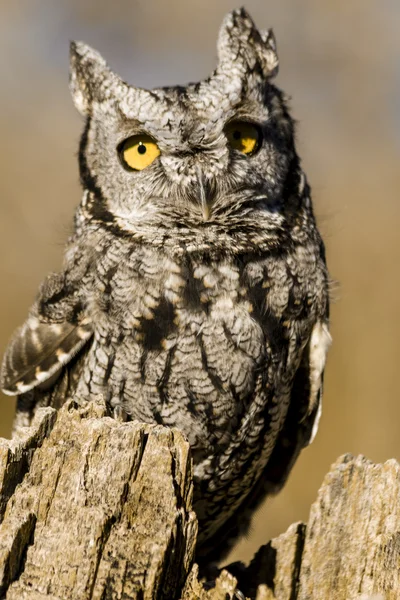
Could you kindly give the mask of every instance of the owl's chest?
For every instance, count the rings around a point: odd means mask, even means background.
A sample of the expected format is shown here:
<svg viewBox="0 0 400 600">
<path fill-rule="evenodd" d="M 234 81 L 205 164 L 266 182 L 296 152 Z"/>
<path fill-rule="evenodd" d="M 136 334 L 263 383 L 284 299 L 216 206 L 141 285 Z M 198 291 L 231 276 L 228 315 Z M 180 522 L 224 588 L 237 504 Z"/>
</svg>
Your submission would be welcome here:
<svg viewBox="0 0 400 600">
<path fill-rule="evenodd" d="M 101 264 L 87 286 L 86 303 L 98 333 L 130 334 L 132 339 L 144 346 L 148 351 L 161 350 L 172 340 L 176 340 L 186 334 L 217 338 L 221 333 L 220 326 L 226 330 L 239 346 L 245 339 L 254 340 L 263 336 L 254 319 L 254 310 L 239 266 L 230 261 L 210 263 L 185 259 L 176 261 L 155 252 L 147 252 L 129 262 L 122 261 L 105 269 Z"/>
<path fill-rule="evenodd" d="M 253 310 L 242 281 L 239 267 L 227 262 L 204 264 L 191 261 L 173 261 L 167 257 L 154 254 L 143 255 L 133 263 L 119 263 L 110 268 L 100 269 L 87 287 L 86 305 L 94 326 L 94 341 L 88 360 L 91 375 L 92 393 L 102 389 L 111 403 L 122 403 L 129 414 L 138 419 L 177 426 L 185 431 L 194 447 L 203 448 L 209 444 L 220 443 L 236 428 L 253 397 L 258 374 L 265 361 L 265 333 L 261 325 L 254 319 Z"/>
<path fill-rule="evenodd" d="M 306 294 L 314 282 L 306 277 L 299 278 L 297 264 L 292 261 L 298 272 L 291 273 L 286 264 L 269 258 L 252 262 L 228 260 L 210 261 L 184 257 L 177 261 L 154 249 L 143 249 L 132 257 L 106 261 L 98 265 L 85 285 L 85 304 L 94 326 L 95 339 L 106 348 L 122 346 L 130 357 L 141 355 L 141 379 L 147 368 L 150 372 L 160 356 L 171 361 L 174 366 L 179 355 L 185 371 L 192 362 L 207 372 L 207 376 L 222 393 L 227 393 L 227 386 L 240 397 L 250 392 L 252 375 L 265 361 L 267 349 L 270 356 L 275 352 L 287 357 L 286 347 L 296 338 L 301 342 L 313 319 L 313 306 Z M 228 371 L 232 378 L 227 380 Z M 235 376 L 236 371 L 243 374 Z"/>
</svg>

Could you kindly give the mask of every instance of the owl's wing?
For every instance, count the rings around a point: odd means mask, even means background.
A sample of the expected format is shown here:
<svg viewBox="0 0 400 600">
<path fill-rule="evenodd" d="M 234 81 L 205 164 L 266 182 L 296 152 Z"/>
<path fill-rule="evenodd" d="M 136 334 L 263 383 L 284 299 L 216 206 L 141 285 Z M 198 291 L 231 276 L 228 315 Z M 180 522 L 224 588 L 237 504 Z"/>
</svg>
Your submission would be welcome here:
<svg viewBox="0 0 400 600">
<path fill-rule="evenodd" d="M 301 371 L 303 371 L 300 383 L 295 381 L 292 393 L 292 401 L 296 403 L 296 394 L 303 394 L 304 398 L 303 403 L 305 411 L 305 416 L 301 420 L 309 434 L 304 437 L 303 442 L 303 446 L 312 443 L 317 432 L 322 409 L 322 397 L 323 377 L 327 353 L 332 341 L 327 324 L 318 321 L 314 326 L 310 340 L 303 357 L 302 362 L 299 368 L 297 377 L 301 376 Z"/>
<path fill-rule="evenodd" d="M 56 379 L 62 369 L 79 351 L 90 338 L 92 334 L 91 324 L 83 313 L 79 290 L 79 278 L 72 279 L 68 270 L 61 273 L 51 273 L 44 281 L 40 287 L 37 298 L 24 325 L 16 331 L 9 344 L 4 356 L 0 375 L 1 387 L 4 393 L 10 395 L 17 395 L 24 394 L 46 382 L 52 377 Z"/>
<path fill-rule="evenodd" d="M 31 315 L 24 324 L 16 331 L 7 348 L 4 356 L 1 371 L 1 387 L 3 392 L 8 395 L 17 395 L 25 393 L 42 384 L 55 375 L 74 357 L 90 338 L 92 334 L 92 328 L 90 323 L 84 320 L 77 325 L 67 322 L 55 323 L 41 322 L 38 316 Z"/>
<path fill-rule="evenodd" d="M 283 486 L 291 469 L 301 450 L 313 441 L 317 431 L 322 409 L 322 398 L 323 378 L 326 356 L 332 340 L 326 322 L 318 321 L 314 326 L 310 339 L 304 350 L 301 362 L 296 373 L 292 389 L 289 407 L 284 426 L 279 435 L 263 476 L 264 484 L 267 488 L 267 492 L 276 492 Z"/>
</svg>

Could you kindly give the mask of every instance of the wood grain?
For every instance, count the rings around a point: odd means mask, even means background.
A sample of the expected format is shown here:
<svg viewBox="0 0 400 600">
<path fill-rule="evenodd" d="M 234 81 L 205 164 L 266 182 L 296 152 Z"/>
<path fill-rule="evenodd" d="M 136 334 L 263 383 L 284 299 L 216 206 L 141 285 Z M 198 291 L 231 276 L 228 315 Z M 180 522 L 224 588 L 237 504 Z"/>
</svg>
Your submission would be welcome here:
<svg viewBox="0 0 400 600">
<path fill-rule="evenodd" d="M 0 440 L 0 598 L 15 600 L 121 599 L 218 600 L 248 598 L 260 600 L 367 600 L 396 600 L 400 595 L 400 468 L 394 459 L 377 466 L 361 456 L 346 455 L 339 458 L 325 478 L 310 512 L 308 525 L 296 522 L 282 535 L 260 548 L 250 565 L 232 564 L 206 583 L 200 580 L 195 558 L 197 520 L 191 507 L 193 484 L 189 445 L 179 431 L 135 422 L 125 423 L 109 418 L 102 404 L 93 402 L 81 409 L 71 400 L 58 412 L 48 408 L 39 409 L 32 427 L 24 429 L 12 441 Z"/>
</svg>

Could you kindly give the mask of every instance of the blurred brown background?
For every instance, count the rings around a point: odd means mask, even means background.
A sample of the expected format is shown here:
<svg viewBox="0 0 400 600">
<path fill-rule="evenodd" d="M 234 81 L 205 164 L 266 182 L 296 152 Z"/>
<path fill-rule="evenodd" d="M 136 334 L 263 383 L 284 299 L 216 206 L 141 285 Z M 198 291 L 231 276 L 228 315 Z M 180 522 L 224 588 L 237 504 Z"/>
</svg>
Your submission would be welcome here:
<svg viewBox="0 0 400 600">
<path fill-rule="evenodd" d="M 246 6 L 261 29 L 272 25 L 278 41 L 281 69 L 277 82 L 292 98 L 292 111 L 298 122 L 298 148 L 313 188 L 314 204 L 325 239 L 331 275 L 336 281 L 332 314 L 333 345 L 329 358 L 323 416 L 316 442 L 302 454 L 283 492 L 260 509 L 250 537 L 240 543 L 232 558 L 247 559 L 260 543 L 285 530 L 292 521 L 307 518 L 309 507 L 331 462 L 343 452 L 362 453 L 376 462 L 400 455 L 400 423 L 399 380 L 400 336 L 398 317 L 400 284 L 398 235 L 400 206 L 400 3 L 396 0 L 248 0 Z M 76 152 L 82 123 L 74 109 L 68 91 L 68 39 L 82 39 L 101 51 L 113 68 L 133 84 L 150 87 L 192 81 L 204 77 L 214 68 L 216 35 L 223 15 L 238 4 L 229 0 L 113 0 L 18 0 L 0 0 L 0 283 L 0 353 L 15 328 L 22 323 L 44 274 L 60 267 L 64 242 L 70 230 L 74 208 L 80 198 Z M 12 398 L 0 398 L 0 436 L 9 436 L 14 404 Z"/>
</svg>

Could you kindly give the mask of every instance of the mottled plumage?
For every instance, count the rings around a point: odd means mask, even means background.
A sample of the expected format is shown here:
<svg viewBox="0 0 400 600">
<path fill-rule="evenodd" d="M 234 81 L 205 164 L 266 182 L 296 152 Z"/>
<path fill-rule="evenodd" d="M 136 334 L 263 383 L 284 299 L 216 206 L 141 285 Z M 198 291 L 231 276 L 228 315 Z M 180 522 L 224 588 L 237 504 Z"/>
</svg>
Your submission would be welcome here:
<svg viewBox="0 0 400 600">
<path fill-rule="evenodd" d="M 71 393 L 82 404 L 95 395 L 105 400 L 112 415 L 180 428 L 186 435 L 193 449 L 195 481 L 195 506 L 199 519 L 199 556 L 216 549 L 226 536 L 232 538 L 247 527 L 251 511 L 268 491 L 280 488 L 301 448 L 308 443 L 316 426 L 326 351 L 330 340 L 328 329 L 328 281 L 323 244 L 315 224 L 308 185 L 295 150 L 293 124 L 282 93 L 272 83 L 278 64 L 273 32 L 259 33 L 245 10 L 235 11 L 225 17 L 218 42 L 219 64 L 210 78 L 199 83 L 150 91 L 131 87 L 114 74 L 97 52 L 81 43 L 71 45 L 71 89 L 75 104 L 86 119 L 79 155 L 83 197 L 75 218 L 75 233 L 68 242 L 63 269 L 45 280 L 25 325 L 17 331 L 6 352 L 1 375 L 4 392 L 19 395 L 16 426 L 28 424 L 37 405 L 60 406 Z M 151 161 L 146 167 L 135 170 L 141 160 Z"/>
</svg>

